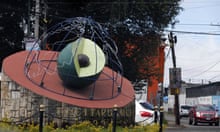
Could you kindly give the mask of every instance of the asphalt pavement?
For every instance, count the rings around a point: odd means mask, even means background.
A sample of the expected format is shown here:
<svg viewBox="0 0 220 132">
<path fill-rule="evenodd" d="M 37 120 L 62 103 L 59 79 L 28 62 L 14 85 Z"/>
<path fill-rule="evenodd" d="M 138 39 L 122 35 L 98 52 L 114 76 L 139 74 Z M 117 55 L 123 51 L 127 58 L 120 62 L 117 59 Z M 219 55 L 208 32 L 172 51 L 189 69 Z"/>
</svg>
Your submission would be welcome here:
<svg viewBox="0 0 220 132">
<path fill-rule="evenodd" d="M 174 114 L 166 113 L 164 113 L 164 117 L 166 121 L 167 119 L 167 123 L 168 123 L 164 131 L 165 132 L 171 132 L 172 131 L 173 132 L 173 130 L 177 130 L 180 129 L 185 128 L 185 126 L 181 124 L 180 125 L 176 125 L 175 117 Z"/>
<path fill-rule="evenodd" d="M 174 114 L 172 114 L 164 113 L 164 116 L 167 121 L 167 123 L 168 123 L 166 127 L 163 131 L 164 132 L 220 132 L 220 126 L 211 125 L 211 126 L 208 124 L 204 123 L 200 123 L 197 125 L 189 125 L 189 121 L 187 117 L 184 117 L 180 119 L 180 125 L 176 125 L 175 118 Z"/>
</svg>

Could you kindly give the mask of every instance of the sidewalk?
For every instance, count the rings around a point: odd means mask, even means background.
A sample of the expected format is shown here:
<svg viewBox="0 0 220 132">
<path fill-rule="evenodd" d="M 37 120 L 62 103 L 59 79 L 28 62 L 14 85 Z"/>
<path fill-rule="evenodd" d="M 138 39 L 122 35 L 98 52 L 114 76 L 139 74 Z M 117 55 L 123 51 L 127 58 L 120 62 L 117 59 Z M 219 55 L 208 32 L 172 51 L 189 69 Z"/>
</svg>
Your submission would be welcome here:
<svg viewBox="0 0 220 132">
<path fill-rule="evenodd" d="M 166 129 L 179 128 L 183 128 L 186 126 L 182 125 L 176 125 L 175 118 L 175 116 L 173 114 L 167 113 L 165 111 L 164 115 L 164 119 L 167 120 L 167 124 L 168 122 Z"/>
</svg>

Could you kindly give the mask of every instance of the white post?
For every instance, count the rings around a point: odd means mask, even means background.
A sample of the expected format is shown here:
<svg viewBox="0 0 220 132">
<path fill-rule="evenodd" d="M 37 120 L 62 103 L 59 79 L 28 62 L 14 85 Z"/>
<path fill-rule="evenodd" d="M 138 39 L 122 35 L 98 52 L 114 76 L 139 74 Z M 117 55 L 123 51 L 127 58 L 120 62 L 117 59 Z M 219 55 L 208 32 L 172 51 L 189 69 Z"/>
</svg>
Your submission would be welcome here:
<svg viewBox="0 0 220 132">
<path fill-rule="evenodd" d="M 35 39 L 37 40 L 39 36 L 39 22 L 40 8 L 40 0 L 36 0 L 35 11 L 35 30 L 34 28 L 35 33 L 34 31 Z"/>
</svg>

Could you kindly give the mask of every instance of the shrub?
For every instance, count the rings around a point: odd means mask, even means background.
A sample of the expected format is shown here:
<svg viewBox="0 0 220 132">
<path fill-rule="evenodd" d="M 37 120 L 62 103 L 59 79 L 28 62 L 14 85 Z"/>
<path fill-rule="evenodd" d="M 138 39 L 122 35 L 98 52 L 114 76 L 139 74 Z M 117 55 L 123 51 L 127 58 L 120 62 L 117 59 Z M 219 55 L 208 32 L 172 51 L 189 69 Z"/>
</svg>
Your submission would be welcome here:
<svg viewBox="0 0 220 132">
<path fill-rule="evenodd" d="M 78 124 L 74 124 L 65 128 L 56 128 L 54 127 L 54 123 L 51 123 L 43 126 L 43 132 L 112 132 L 113 127 L 111 122 L 110 124 L 109 124 L 107 128 L 106 128 L 102 126 L 97 126 L 88 121 L 84 121 L 84 122 Z M 39 132 L 39 125 L 34 125 L 33 123 L 22 125 L 11 125 L 10 123 L 2 122 L 0 124 L 0 131 L 7 132 Z M 138 126 L 137 125 L 135 126 L 123 127 L 117 126 L 116 129 L 117 132 L 158 132 L 159 130 L 159 125 L 157 124 L 152 124 L 154 125 Z"/>
</svg>

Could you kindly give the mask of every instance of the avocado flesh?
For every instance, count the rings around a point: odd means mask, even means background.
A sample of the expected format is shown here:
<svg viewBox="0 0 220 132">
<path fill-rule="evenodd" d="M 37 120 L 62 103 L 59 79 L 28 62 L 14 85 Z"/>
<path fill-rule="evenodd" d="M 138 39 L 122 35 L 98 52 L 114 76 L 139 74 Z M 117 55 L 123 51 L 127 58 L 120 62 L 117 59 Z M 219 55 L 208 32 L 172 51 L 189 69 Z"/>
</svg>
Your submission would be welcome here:
<svg viewBox="0 0 220 132">
<path fill-rule="evenodd" d="M 80 38 L 75 41 L 70 43 L 60 52 L 58 57 L 57 64 L 58 73 L 60 77 L 66 85 L 70 86 L 79 87 L 85 87 L 96 81 L 105 65 L 105 56 L 101 48 L 91 40 L 84 38 Z M 84 65 L 85 66 L 80 66 L 79 57 L 80 55 L 84 55 L 87 57 L 88 64 Z"/>
<path fill-rule="evenodd" d="M 75 52 L 74 58 L 74 62 L 76 69 L 76 71 L 78 75 L 78 77 L 85 77 L 94 75 L 100 72 L 101 72 L 104 67 L 105 63 L 105 56 L 101 48 L 96 44 L 92 41 L 88 39 L 84 38 L 81 38 L 77 40 L 72 44 L 72 54 L 74 54 Z M 78 59 L 78 56 L 79 54 L 83 54 L 89 57 L 89 61 L 90 61 L 89 65 L 85 67 L 80 67 Z"/>
</svg>

